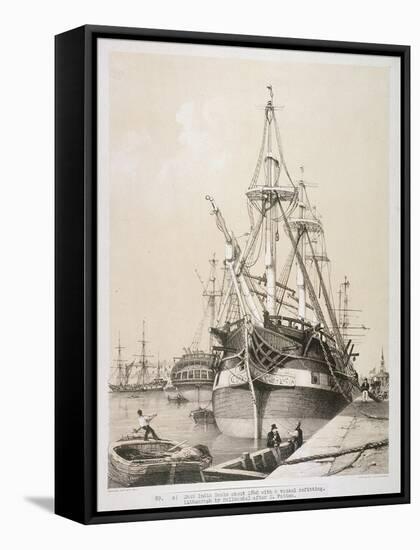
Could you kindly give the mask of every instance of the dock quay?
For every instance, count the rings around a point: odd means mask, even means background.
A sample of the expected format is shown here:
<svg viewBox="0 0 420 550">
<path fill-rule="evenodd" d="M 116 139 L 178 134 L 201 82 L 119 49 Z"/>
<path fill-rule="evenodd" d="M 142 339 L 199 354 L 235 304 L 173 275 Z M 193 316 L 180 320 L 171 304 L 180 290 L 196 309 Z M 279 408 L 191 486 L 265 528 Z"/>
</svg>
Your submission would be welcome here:
<svg viewBox="0 0 420 550">
<path fill-rule="evenodd" d="M 318 477 L 336 475 L 371 475 L 388 473 L 388 401 L 377 402 L 372 400 L 365 402 L 358 398 L 317 432 L 283 463 L 278 466 L 267 478 L 272 479 L 305 477 Z M 304 418 L 301 426 L 304 430 Z"/>
<path fill-rule="evenodd" d="M 259 480 L 264 479 L 284 461 L 294 453 L 297 447 L 296 441 L 292 438 L 291 440 L 281 443 L 279 447 L 271 448 L 266 448 L 253 452 L 245 452 L 239 457 L 206 469 L 203 472 L 206 482 L 235 481 L 246 480 Z"/>
</svg>

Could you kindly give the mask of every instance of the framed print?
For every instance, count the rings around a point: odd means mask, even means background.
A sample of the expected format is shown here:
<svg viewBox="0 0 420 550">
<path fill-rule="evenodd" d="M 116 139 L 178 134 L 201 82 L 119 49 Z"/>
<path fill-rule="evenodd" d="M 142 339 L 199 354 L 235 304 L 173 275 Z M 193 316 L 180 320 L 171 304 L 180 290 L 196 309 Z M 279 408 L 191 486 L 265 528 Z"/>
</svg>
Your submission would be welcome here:
<svg viewBox="0 0 420 550">
<path fill-rule="evenodd" d="M 409 46 L 401 46 L 122 28 L 86 26 L 56 36 L 56 513 L 83 523 L 95 523 L 404 503 L 409 502 Z"/>
</svg>

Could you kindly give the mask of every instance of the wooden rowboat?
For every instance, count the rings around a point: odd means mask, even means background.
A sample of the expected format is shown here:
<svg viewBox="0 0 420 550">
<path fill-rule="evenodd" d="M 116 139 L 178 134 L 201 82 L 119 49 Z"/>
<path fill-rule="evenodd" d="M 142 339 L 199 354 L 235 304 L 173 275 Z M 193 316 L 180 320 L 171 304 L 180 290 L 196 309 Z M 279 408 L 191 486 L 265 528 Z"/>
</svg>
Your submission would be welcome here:
<svg viewBox="0 0 420 550">
<path fill-rule="evenodd" d="M 193 419 L 196 424 L 214 424 L 215 422 L 214 415 L 213 411 L 212 411 L 208 409 L 199 407 L 199 408 L 190 412 L 190 415 Z"/>
<path fill-rule="evenodd" d="M 125 487 L 205 482 L 202 470 L 211 465 L 212 458 L 206 446 L 198 445 L 193 447 L 168 440 L 149 440 L 125 438 L 111 444 L 109 448 L 108 475 L 110 479 Z"/>
</svg>

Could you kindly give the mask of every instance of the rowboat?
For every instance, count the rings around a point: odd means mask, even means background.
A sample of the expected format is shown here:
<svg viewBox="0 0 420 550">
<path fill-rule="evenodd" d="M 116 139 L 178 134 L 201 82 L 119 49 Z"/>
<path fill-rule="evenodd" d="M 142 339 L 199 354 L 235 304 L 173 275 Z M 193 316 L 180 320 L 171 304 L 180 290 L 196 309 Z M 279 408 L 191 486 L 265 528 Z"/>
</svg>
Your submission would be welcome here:
<svg viewBox="0 0 420 550">
<path fill-rule="evenodd" d="M 176 402 L 180 403 L 181 402 L 187 401 L 187 399 L 179 392 L 178 388 L 172 385 L 170 381 L 169 381 L 164 388 L 164 391 L 167 397 L 168 401 Z"/>
<path fill-rule="evenodd" d="M 199 407 L 199 408 L 190 412 L 190 415 L 193 419 L 196 424 L 214 424 L 215 422 L 213 411 L 210 410 L 206 408 Z"/>
<path fill-rule="evenodd" d="M 110 444 L 109 448 L 108 475 L 111 480 L 125 487 L 190 483 L 196 483 L 205 481 L 202 471 L 212 464 L 212 458 L 207 447 L 203 445 L 190 446 L 170 440 L 146 440 L 129 436 Z"/>
</svg>

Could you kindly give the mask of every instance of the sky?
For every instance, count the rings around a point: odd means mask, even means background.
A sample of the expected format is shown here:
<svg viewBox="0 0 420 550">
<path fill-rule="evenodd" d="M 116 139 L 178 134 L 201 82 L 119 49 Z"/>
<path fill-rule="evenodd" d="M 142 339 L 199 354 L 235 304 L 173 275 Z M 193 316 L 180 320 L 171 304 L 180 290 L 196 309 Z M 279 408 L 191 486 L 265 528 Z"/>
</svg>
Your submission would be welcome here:
<svg viewBox="0 0 420 550">
<path fill-rule="evenodd" d="M 107 172 L 110 189 L 110 332 L 113 347 L 120 332 L 126 360 L 139 351 L 141 324 L 145 320 L 150 354 L 169 360 L 181 354 L 184 346 L 190 345 L 203 313 L 202 287 L 195 270 L 206 280 L 213 252 L 219 260 L 219 274 L 224 254 L 224 241 L 204 196 L 212 195 L 230 227 L 238 237 L 249 229 L 245 194 L 253 175 L 261 141 L 268 84 L 272 84 L 286 162 L 293 177 L 299 179 L 299 166 L 304 165 L 311 201 L 322 215 L 335 292 L 346 274 L 350 282 L 350 308 L 363 310 L 355 323 L 367 326 L 356 367 L 363 373 L 378 365 L 382 346 L 387 356 L 388 327 L 389 103 L 389 69 L 384 67 L 341 63 L 340 54 L 312 60 L 269 52 L 266 56 L 242 51 L 192 46 L 159 45 L 151 47 L 146 43 L 137 42 L 108 53 L 105 89 L 109 106 Z"/>
</svg>

